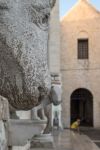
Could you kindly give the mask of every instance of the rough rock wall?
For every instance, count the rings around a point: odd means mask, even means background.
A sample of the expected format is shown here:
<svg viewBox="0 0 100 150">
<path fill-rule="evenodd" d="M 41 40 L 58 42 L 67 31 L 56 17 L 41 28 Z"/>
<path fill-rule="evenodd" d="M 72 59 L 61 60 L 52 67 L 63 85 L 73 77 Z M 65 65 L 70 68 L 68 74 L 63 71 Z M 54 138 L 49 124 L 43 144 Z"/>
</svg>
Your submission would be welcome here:
<svg viewBox="0 0 100 150">
<path fill-rule="evenodd" d="M 49 20 L 50 12 L 56 0 L 5 0 L 0 0 L 0 95 L 4 96 L 4 97 L 8 98 L 10 104 L 15 108 L 21 110 L 21 109 L 26 110 L 30 109 L 35 106 L 38 105 L 38 98 L 39 94 L 38 89 L 39 86 L 49 89 L 50 87 L 50 80 L 47 63 L 48 35 Z"/>
</svg>

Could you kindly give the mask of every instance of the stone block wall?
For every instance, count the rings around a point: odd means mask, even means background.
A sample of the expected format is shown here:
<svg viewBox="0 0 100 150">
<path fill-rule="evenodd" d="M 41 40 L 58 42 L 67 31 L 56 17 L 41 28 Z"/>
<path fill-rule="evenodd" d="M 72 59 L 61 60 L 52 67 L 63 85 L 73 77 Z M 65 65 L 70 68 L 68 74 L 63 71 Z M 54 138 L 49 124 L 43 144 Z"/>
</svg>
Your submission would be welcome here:
<svg viewBox="0 0 100 150">
<path fill-rule="evenodd" d="M 63 98 L 62 96 L 63 101 L 62 105 L 63 109 L 63 122 L 65 126 L 70 126 L 70 117 L 71 119 L 70 108 L 71 96 L 72 92 L 79 88 L 83 88 L 87 89 L 92 92 L 93 98 L 93 123 L 94 127 L 100 127 L 100 78 L 100 18 L 99 13 L 95 12 L 96 13 L 92 12 L 94 14 L 88 18 L 83 15 L 82 19 L 73 17 L 73 20 L 70 16 L 69 19 L 66 15 L 66 17 L 62 19 L 61 24 L 61 65 L 62 79 L 63 85 L 62 83 L 63 91 Z M 77 49 L 77 40 L 82 38 L 85 39 L 89 38 L 89 59 L 79 60 L 77 57 L 78 50 Z M 86 11 L 88 16 L 89 16 L 90 10 Z M 92 7 L 93 11 L 95 10 Z M 94 15 L 97 13 L 97 16 Z M 76 12 L 76 7 L 75 10 Z"/>
</svg>

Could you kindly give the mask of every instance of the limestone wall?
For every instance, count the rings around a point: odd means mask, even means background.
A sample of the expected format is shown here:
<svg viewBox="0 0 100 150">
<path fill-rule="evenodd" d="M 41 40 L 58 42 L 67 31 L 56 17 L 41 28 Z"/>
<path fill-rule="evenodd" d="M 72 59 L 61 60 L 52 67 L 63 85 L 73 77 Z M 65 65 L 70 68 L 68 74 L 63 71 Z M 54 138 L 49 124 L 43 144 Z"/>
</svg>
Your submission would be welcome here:
<svg viewBox="0 0 100 150">
<path fill-rule="evenodd" d="M 100 127 L 100 79 L 100 18 L 98 13 L 97 17 L 91 16 L 90 19 L 85 19 L 84 13 L 82 18 L 80 19 L 75 18 L 75 19 L 70 20 L 70 16 L 68 21 L 66 17 L 62 19 L 61 24 L 61 70 L 62 74 L 63 90 L 63 120 L 65 125 L 69 126 L 70 124 L 70 97 L 73 91 L 79 88 L 85 88 L 90 90 L 93 95 L 93 104 L 94 126 L 96 127 Z M 79 39 L 80 38 L 88 38 L 89 40 L 89 59 L 85 60 L 79 60 L 77 57 L 77 39 Z M 87 10 L 88 14 L 90 13 L 89 9 L 88 11 Z"/>
</svg>

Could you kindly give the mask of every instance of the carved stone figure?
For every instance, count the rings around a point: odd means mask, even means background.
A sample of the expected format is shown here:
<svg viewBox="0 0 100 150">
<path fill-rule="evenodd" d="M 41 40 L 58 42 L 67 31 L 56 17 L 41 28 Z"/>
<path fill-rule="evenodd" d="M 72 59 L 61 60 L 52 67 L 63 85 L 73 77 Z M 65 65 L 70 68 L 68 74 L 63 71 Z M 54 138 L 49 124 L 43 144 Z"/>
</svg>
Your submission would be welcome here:
<svg viewBox="0 0 100 150">
<path fill-rule="evenodd" d="M 48 70 L 47 60 L 48 32 L 50 12 L 55 3 L 56 0 L 0 0 L 0 95 L 1 95 L 7 98 L 12 107 L 18 110 L 28 110 L 40 104 L 39 99 L 39 92 L 38 88 L 39 86 L 43 87 L 45 92 L 50 90 L 50 78 Z"/>
<path fill-rule="evenodd" d="M 59 100 L 58 101 L 58 96 L 54 88 L 54 86 L 52 86 L 50 91 L 48 92 L 50 93 L 45 93 L 44 95 L 44 89 L 41 87 L 39 87 L 40 96 L 39 99 L 41 102 L 39 103 L 42 103 L 38 106 L 34 108 L 33 109 L 33 119 L 39 119 L 41 118 L 43 120 L 47 119 L 47 125 L 44 131 L 45 134 L 50 133 L 52 128 L 51 121 L 51 108 L 50 104 L 52 103 L 56 106 L 60 104 L 61 103 L 61 99 Z"/>
</svg>

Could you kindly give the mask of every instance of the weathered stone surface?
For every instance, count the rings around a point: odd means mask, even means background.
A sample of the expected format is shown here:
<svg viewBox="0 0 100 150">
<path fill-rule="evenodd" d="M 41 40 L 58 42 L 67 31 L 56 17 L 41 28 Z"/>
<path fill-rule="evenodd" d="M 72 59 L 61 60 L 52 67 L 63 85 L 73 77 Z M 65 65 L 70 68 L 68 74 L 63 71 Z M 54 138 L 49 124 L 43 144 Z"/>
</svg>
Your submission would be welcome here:
<svg viewBox="0 0 100 150">
<path fill-rule="evenodd" d="M 7 142 L 6 131 L 3 121 L 0 120 L 0 150 L 7 150 Z"/>
<path fill-rule="evenodd" d="M 4 97 L 8 98 L 10 104 L 15 108 L 19 110 L 24 109 L 22 110 L 26 110 L 30 109 L 35 106 L 38 105 L 38 98 L 39 94 L 38 89 L 39 86 L 49 89 L 50 87 L 50 79 L 48 69 L 47 61 L 47 57 L 48 33 L 49 19 L 51 8 L 54 6 L 55 0 L 23 0 L 0 0 L 0 95 L 4 96 Z"/>
<path fill-rule="evenodd" d="M 41 134 L 39 135 L 35 136 L 37 137 L 33 137 L 30 143 L 30 148 L 54 148 L 54 143 L 53 136 L 50 134 Z"/>
<path fill-rule="evenodd" d="M 1 96 L 0 97 L 0 120 L 8 120 L 9 118 L 9 107 L 7 99 Z"/>
<path fill-rule="evenodd" d="M 33 136 L 41 133 L 44 129 L 46 125 L 46 122 L 45 121 L 41 121 L 35 120 L 34 121 L 30 120 L 26 120 L 22 119 L 24 120 L 10 120 L 7 122 L 8 128 L 8 145 L 11 146 L 24 146 L 26 144 L 27 140 L 32 138 Z"/>
</svg>

